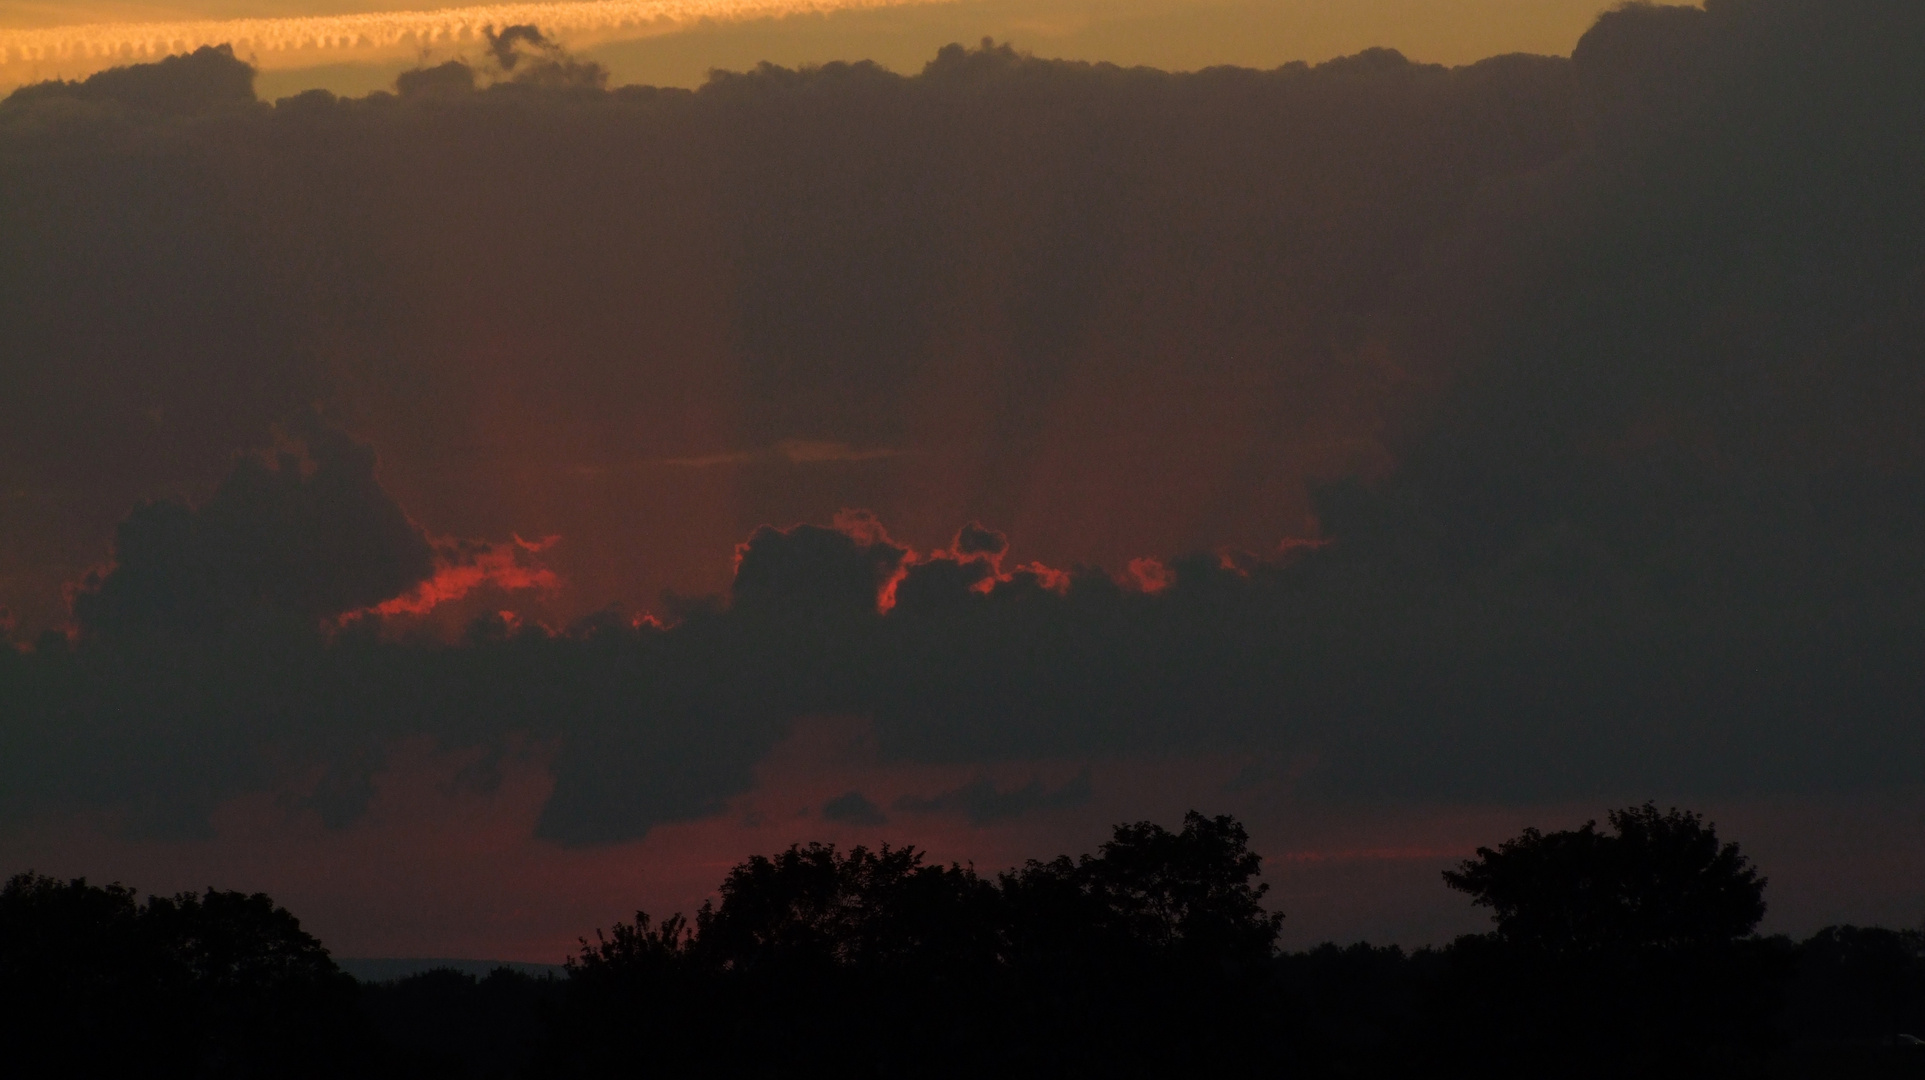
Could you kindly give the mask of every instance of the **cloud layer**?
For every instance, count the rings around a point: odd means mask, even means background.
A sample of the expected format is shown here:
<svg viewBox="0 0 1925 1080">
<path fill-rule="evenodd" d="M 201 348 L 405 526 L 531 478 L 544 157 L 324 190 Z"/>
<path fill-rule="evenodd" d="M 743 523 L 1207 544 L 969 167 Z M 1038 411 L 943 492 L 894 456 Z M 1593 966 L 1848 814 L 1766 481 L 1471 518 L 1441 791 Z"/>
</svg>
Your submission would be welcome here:
<svg viewBox="0 0 1925 1080">
<path fill-rule="evenodd" d="M 1518 57 L 1452 72 L 1380 53 L 1321 67 L 1174 75 L 1030 61 L 1007 49 L 955 49 L 911 79 L 861 65 L 721 76 L 698 93 L 598 88 L 555 65 L 466 77 L 408 79 L 402 95 L 343 101 L 315 95 L 259 107 L 216 52 L 21 92 L 5 110 L 6 280 L 6 494 L 28 509 L 0 520 L 8 605 L 32 628 L 58 621 L 61 585 L 106 556 L 104 540 L 135 501 L 211 490 L 235 449 L 315 402 L 380 449 L 395 493 L 437 535 L 570 537 L 554 556 L 565 620 L 614 601 L 644 607 L 661 588 L 711 593 L 727 586 L 725 550 L 763 521 L 822 520 L 840 506 L 866 506 L 927 547 L 970 518 L 993 519 L 1053 565 L 1230 544 L 1259 547 L 1310 527 L 1305 481 L 1383 470 L 1388 409 L 1427 379 L 1431 361 L 1388 347 L 1427 256 L 1487 183 L 1557 161 L 1574 144 L 1568 64 Z"/>
<path fill-rule="evenodd" d="M 1099 800 L 1104 763 L 1223 758 L 1258 783 L 1330 806 L 1566 802 L 1648 790 L 1719 799 L 1857 797 L 1905 788 L 1925 743 L 1925 363 L 1921 15 L 1897 3 L 1730 0 L 1700 9 L 1634 7 L 1603 16 L 1569 61 L 1514 56 L 1447 70 L 1378 51 L 1313 68 L 1168 74 L 1036 61 L 999 47 L 947 50 L 913 79 L 860 65 L 718 76 L 697 93 L 603 88 L 593 79 L 447 70 L 376 98 L 254 102 L 220 54 L 21 92 L 0 108 L 0 471 L 9 503 L 0 566 L 25 639 L 62 620 L 60 585 L 71 584 L 74 635 L 0 653 L 0 810 L 10 822 L 93 814 L 135 831 L 191 833 L 244 794 L 342 827 L 359 819 L 394 748 L 426 743 L 473 755 L 464 782 L 486 788 L 510 760 L 540 759 L 553 781 L 536 828 L 564 846 L 607 844 L 720 813 L 804 719 L 856 718 L 885 762 L 982 770 L 920 793 L 811 795 L 828 820 L 1001 822 Z M 229 456 L 300 416 L 305 450 L 277 459 Z"/>
</svg>

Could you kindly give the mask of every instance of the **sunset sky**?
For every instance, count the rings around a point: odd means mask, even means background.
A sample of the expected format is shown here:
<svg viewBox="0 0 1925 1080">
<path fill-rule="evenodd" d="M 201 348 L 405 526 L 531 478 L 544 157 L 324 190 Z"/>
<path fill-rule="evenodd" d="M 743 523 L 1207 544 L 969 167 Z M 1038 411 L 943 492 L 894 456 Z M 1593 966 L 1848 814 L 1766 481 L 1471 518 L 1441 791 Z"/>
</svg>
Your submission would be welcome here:
<svg viewBox="0 0 1925 1080">
<path fill-rule="evenodd" d="M 424 53 L 440 59 L 476 52 L 474 39 L 379 47 L 374 42 L 301 46 L 319 35 L 364 35 L 369 23 L 326 17 L 405 15 L 381 26 L 446 28 L 449 10 L 474 13 L 454 20 L 455 26 L 506 18 L 539 23 L 582 54 L 607 65 L 616 83 L 697 86 L 711 68 L 740 69 L 765 61 L 786 65 L 866 58 L 907 73 L 918 69 L 943 44 L 994 37 L 1043 56 L 1187 70 L 1225 64 L 1269 68 L 1290 60 L 1318 61 L 1376 46 L 1396 48 L 1417 59 L 1454 65 L 1508 52 L 1566 54 L 1604 5 L 1597 0 L 626 0 L 595 3 L 392 4 L 369 0 L 78 3 L 0 1 L 0 43 L 37 44 L 83 39 L 99 48 L 119 48 L 156 38 L 155 24 L 251 20 L 245 33 L 262 35 L 264 43 L 242 53 L 261 65 L 260 93 L 268 100 L 315 86 L 353 94 L 383 87 Z M 0 64 L 0 84 L 90 73 L 103 61 L 73 58 Z"/>
<path fill-rule="evenodd" d="M 1925 376 L 1923 15 L 1886 0 L 1746 0 L 1605 14 L 1591 0 L 979 0 L 918 4 L 683 4 L 649 25 L 531 3 L 545 37 L 416 41 L 186 52 L 235 19 L 268 43 L 295 18 L 391 13 L 376 3 L 1 4 L 0 167 L 0 870 L 271 892 L 340 956 L 558 960 L 597 925 L 697 906 L 737 859 L 804 841 L 912 843 L 986 871 L 1096 846 L 1116 822 L 1230 812 L 1248 823 L 1292 948 L 1330 940 L 1433 944 L 1486 925 L 1438 872 L 1525 826 L 1564 828 L 1644 800 L 1702 810 L 1770 875 L 1768 931 L 1925 920 Z M 176 57 L 128 68 L 72 45 L 166 40 Z"/>
</svg>

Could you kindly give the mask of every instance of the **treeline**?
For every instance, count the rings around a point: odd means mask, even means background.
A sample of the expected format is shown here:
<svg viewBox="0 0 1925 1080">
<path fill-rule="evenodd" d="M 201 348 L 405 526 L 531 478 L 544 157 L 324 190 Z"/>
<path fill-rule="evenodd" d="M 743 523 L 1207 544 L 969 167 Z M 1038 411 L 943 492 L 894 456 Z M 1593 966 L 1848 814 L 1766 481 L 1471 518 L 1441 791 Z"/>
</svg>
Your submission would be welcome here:
<svg viewBox="0 0 1925 1080">
<path fill-rule="evenodd" d="M 290 913 L 264 895 L 217 891 L 137 900 L 134 890 L 118 884 L 100 886 L 25 873 L 12 877 L 0 891 L 0 1038 L 13 1062 L 60 1062 L 66 1075 L 99 1076 L 118 1071 L 167 1076 L 331 1075 L 355 1053 L 346 1043 L 361 1029 L 357 985 Z"/>
<path fill-rule="evenodd" d="M 692 920 L 643 914 L 584 940 L 561 979 L 498 970 L 484 979 L 446 970 L 364 985 L 338 971 L 324 948 L 266 896 L 213 891 L 137 901 L 131 889 L 19 874 L 0 891 L 0 984 L 8 1045 L 19 1055 L 54 1053 L 84 1075 L 131 1069 L 148 1076 L 966 1076 L 1219 1076 L 1255 1070 L 1309 1076 L 1914 1076 L 1925 1058 L 1925 933 L 1832 926 L 1801 942 L 1757 935 L 1766 879 L 1697 815 L 1645 806 L 1611 813 L 1608 826 L 1522 835 L 1447 872 L 1445 882 L 1493 911 L 1494 930 L 1414 953 L 1362 944 L 1278 954 L 1279 914 L 1265 909 L 1259 859 L 1234 819 L 1190 814 L 1177 832 L 1147 822 L 1120 826 L 1095 855 L 1035 862 L 989 877 L 959 865 L 931 865 L 915 849 L 803 846 L 738 864 Z"/>
</svg>

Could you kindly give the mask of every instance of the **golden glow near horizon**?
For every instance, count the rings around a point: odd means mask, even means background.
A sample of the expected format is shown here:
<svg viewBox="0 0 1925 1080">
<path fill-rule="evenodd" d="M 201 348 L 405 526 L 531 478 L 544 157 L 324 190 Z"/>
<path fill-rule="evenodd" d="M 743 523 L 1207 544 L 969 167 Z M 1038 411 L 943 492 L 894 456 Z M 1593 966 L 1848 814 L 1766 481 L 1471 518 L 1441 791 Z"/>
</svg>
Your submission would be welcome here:
<svg viewBox="0 0 1925 1080">
<path fill-rule="evenodd" d="M 1458 65 L 1505 52 L 1567 53 L 1609 0 L 587 0 L 495 3 L 412 11 L 376 10 L 381 0 L 114 0 L 68 6 L 0 0 L 0 89 L 50 78 L 80 78 L 110 66 L 150 61 L 208 44 L 228 44 L 262 71 L 256 89 L 265 101 L 313 87 L 356 95 L 390 86 L 395 75 L 412 66 L 479 54 L 485 28 L 531 23 L 572 51 L 606 65 L 614 83 L 698 86 L 712 69 L 742 70 L 764 61 L 790 66 L 838 60 L 872 60 L 904 73 L 918 70 L 944 44 L 993 37 L 1039 56 L 1187 70 L 1222 64 L 1266 68 L 1295 60 L 1315 62 L 1376 46 L 1396 48 L 1418 60 Z M 432 7 L 432 0 L 388 0 L 395 7 Z M 70 12 L 73 25 L 51 25 Z"/>
<path fill-rule="evenodd" d="M 943 0 L 574 0 L 570 2 L 501 3 L 428 10 L 289 17 L 138 23 L 102 23 L 0 31 L 0 66 L 39 65 L 96 65 L 148 61 L 210 45 L 231 44 L 239 55 L 253 57 L 260 65 L 279 67 L 368 59 L 398 51 L 411 53 L 479 41 L 487 29 L 529 23 L 564 41 L 581 42 L 616 35 L 639 37 L 702 22 L 714 23 L 938 2 Z"/>
</svg>

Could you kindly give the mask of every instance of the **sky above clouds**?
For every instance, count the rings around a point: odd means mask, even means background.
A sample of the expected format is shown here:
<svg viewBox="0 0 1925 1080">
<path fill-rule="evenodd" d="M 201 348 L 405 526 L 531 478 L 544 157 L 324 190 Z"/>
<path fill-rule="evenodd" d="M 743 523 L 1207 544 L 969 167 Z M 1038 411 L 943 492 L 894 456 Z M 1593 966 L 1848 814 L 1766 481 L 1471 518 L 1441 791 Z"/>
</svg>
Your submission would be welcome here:
<svg viewBox="0 0 1925 1080">
<path fill-rule="evenodd" d="M 1770 873 L 1775 928 L 1925 918 L 1917 758 L 1925 748 L 1925 450 L 1921 430 L 1920 16 L 1883 1 L 1730 0 L 1609 15 L 1561 47 L 1446 67 L 1418 48 L 1184 74 L 1067 62 L 1002 46 L 921 47 L 913 63 L 743 70 L 686 89 L 625 87 L 619 63 L 526 34 L 406 73 L 381 95 L 267 95 L 264 73 L 218 51 L 16 92 L 0 113 L 0 609 L 0 864 L 168 888 L 265 888 L 343 955 L 468 955 L 552 962 L 597 924 L 694 906 L 735 860 L 797 841 L 912 842 L 986 870 L 1096 845 L 1113 822 L 1229 811 L 1249 821 L 1294 944 L 1365 938 L 1424 944 L 1479 926 L 1436 875 L 1476 846 L 1647 799 L 1704 809 Z"/>
<path fill-rule="evenodd" d="M 479 27 L 506 20 L 536 22 L 579 53 L 606 65 L 617 83 L 696 86 L 711 68 L 739 70 L 765 60 L 785 65 L 869 58 L 904 73 L 916 71 L 941 45 L 992 37 L 1044 56 L 1191 70 L 1223 63 L 1268 68 L 1292 60 L 1320 61 L 1375 46 L 1396 48 L 1419 60 L 1456 64 L 1510 52 L 1567 54 L 1604 5 L 1597 0 L 877 0 L 603 0 L 599 5 L 530 3 L 471 5 L 343 0 L 206 0 L 177 3 L 46 3 L 12 0 L 0 4 L 0 41 L 64 41 L 47 28 L 235 20 L 295 20 L 278 25 L 251 24 L 263 42 L 241 46 L 241 55 L 262 65 L 262 97 L 269 99 L 315 87 L 356 94 L 381 88 L 424 56 L 439 60 L 479 52 Z M 315 24 L 311 19 L 410 13 L 393 27 L 453 36 L 392 46 L 362 43 L 364 23 Z M 89 74 L 105 61 L 69 58 L 0 64 L 0 84 Z M 94 34 L 95 48 L 133 45 L 156 37 L 149 31 Z M 318 31 L 332 39 L 342 34 L 358 43 L 297 47 Z M 428 13 L 466 8 L 471 14 L 451 21 Z M 224 31 L 203 30 L 209 44 Z"/>
</svg>

